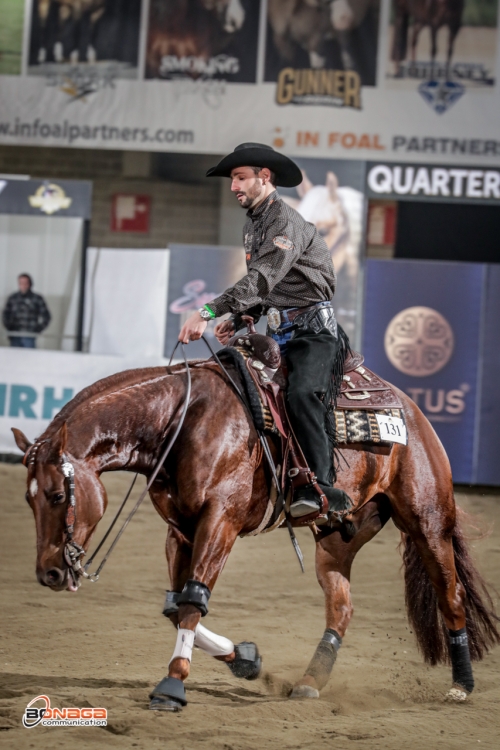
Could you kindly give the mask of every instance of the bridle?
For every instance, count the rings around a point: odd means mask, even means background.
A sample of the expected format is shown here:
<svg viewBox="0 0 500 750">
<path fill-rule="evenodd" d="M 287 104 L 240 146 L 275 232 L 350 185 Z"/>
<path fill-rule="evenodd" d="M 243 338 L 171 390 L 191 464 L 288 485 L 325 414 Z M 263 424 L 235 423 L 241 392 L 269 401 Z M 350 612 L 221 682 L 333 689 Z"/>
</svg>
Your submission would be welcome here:
<svg viewBox="0 0 500 750">
<path fill-rule="evenodd" d="M 62 459 L 63 461 L 61 469 L 66 481 L 66 485 L 67 505 L 65 517 L 65 536 L 64 557 L 75 585 L 79 587 L 79 580 L 80 576 L 89 577 L 81 564 L 81 559 L 85 554 L 84 549 L 74 541 L 73 535 L 76 518 L 75 479 L 75 472 L 73 464 L 67 460 L 67 457 L 63 454 Z"/>
<path fill-rule="evenodd" d="M 74 541 L 73 535 L 76 519 L 75 478 L 75 471 L 73 465 L 63 453 L 61 469 L 65 479 L 65 492 L 67 504 L 64 522 L 64 533 L 65 537 L 64 556 L 66 562 L 74 583 L 78 586 L 78 578 L 83 575 L 86 575 L 81 565 L 80 559 L 85 553 L 84 549 Z M 50 442 L 48 438 L 44 440 L 36 440 L 29 448 L 25 454 L 22 463 L 28 468 L 34 468 L 36 463 L 37 453 L 42 444 Z"/>
</svg>

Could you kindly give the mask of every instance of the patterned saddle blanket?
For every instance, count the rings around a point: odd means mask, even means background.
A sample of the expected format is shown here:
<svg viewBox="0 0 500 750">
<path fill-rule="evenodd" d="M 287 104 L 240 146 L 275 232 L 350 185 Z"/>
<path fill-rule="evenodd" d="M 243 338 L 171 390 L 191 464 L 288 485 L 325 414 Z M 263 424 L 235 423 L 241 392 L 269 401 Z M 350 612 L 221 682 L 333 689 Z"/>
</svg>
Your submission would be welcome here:
<svg viewBox="0 0 500 750">
<path fill-rule="evenodd" d="M 343 380 L 334 415 L 338 444 L 363 444 L 391 446 L 393 442 L 401 442 L 395 434 L 390 433 L 395 430 L 394 424 L 400 424 L 399 429 L 406 435 L 406 429 L 402 404 L 392 386 L 363 365 L 364 359 L 361 354 L 353 351 L 345 363 Z M 259 334 L 251 333 L 232 337 L 228 348 L 218 353 L 222 358 L 233 362 L 240 374 L 257 428 L 267 432 L 287 436 L 289 432 L 284 401 L 284 391 L 286 387 L 286 375 L 277 343 L 272 338 Z"/>
</svg>

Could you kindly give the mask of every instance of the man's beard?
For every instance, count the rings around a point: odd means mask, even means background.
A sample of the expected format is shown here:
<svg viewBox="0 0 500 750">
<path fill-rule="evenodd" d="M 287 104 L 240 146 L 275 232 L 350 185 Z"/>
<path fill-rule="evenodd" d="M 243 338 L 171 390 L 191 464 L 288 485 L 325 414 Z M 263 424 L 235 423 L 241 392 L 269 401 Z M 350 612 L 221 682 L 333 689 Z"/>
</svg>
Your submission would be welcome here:
<svg viewBox="0 0 500 750">
<path fill-rule="evenodd" d="M 259 179 L 257 177 L 253 184 L 247 192 L 239 191 L 236 196 L 244 195 L 245 197 L 243 201 L 239 204 L 243 208 L 247 208 L 251 207 L 254 202 L 260 195 L 261 191 L 261 187 L 259 183 Z"/>
</svg>

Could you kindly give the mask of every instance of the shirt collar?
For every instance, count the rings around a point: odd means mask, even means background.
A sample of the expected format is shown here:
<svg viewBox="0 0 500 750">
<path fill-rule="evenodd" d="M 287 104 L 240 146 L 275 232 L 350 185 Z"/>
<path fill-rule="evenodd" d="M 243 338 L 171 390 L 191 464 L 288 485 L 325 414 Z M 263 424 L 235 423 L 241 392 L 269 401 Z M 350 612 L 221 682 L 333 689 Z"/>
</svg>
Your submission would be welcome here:
<svg viewBox="0 0 500 750">
<path fill-rule="evenodd" d="M 263 215 L 280 197 L 277 191 L 278 190 L 274 190 L 263 202 L 254 209 L 248 209 L 247 216 L 253 220 Z"/>
</svg>

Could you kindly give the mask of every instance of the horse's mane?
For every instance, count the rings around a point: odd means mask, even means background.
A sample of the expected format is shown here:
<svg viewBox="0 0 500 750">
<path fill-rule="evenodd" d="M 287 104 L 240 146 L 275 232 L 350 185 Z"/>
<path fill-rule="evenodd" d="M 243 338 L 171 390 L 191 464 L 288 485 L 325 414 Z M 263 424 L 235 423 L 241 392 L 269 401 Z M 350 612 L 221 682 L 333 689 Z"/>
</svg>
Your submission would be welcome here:
<svg viewBox="0 0 500 750">
<path fill-rule="evenodd" d="M 45 438 L 53 436 L 62 426 L 72 414 L 77 407 L 97 395 L 101 395 L 105 391 L 111 389 L 116 389 L 122 386 L 130 384 L 130 382 L 139 382 L 143 378 L 150 378 L 155 375 L 163 375 L 167 376 L 174 374 L 179 365 L 171 367 L 156 367 L 132 369 L 123 371 L 101 379 L 90 385 L 78 392 L 74 398 L 67 403 L 55 417 L 49 425 L 41 437 Z M 180 367 L 184 367 L 183 363 Z"/>
</svg>

